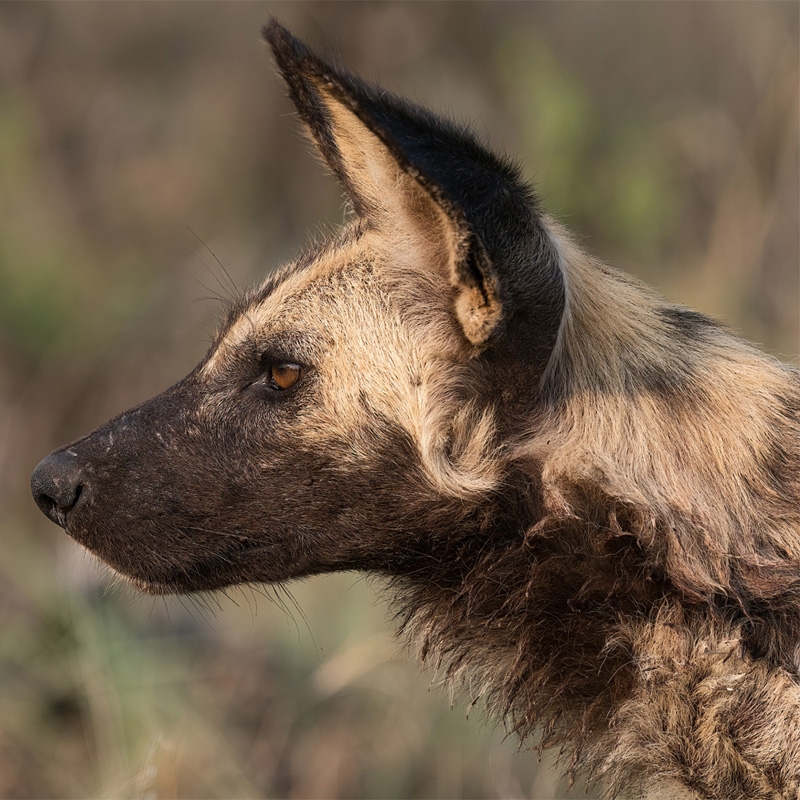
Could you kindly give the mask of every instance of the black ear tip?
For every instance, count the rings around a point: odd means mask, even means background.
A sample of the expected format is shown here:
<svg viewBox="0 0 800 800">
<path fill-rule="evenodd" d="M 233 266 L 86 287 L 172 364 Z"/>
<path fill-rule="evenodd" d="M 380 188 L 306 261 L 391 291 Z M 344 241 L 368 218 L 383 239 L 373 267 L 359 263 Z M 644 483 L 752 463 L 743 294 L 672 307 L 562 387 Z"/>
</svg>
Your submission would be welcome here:
<svg viewBox="0 0 800 800">
<path fill-rule="evenodd" d="M 303 42 L 292 34 L 276 17 L 271 17 L 267 23 L 262 27 L 262 37 L 269 44 L 280 67 L 284 67 L 291 63 L 299 64 L 307 59 L 312 53 Z"/>
<path fill-rule="evenodd" d="M 281 24 L 276 17 L 272 16 L 262 28 L 261 31 L 263 39 L 274 48 L 279 40 L 285 40 L 291 36 L 287 28 Z"/>
</svg>

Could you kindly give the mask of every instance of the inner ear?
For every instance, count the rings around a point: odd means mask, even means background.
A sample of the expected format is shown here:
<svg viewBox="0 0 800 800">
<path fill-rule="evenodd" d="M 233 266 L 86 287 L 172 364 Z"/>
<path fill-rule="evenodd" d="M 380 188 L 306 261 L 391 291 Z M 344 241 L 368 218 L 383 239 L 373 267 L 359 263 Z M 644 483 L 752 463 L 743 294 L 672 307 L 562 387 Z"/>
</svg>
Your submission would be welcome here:
<svg viewBox="0 0 800 800">
<path fill-rule="evenodd" d="M 481 243 L 459 211 L 440 197 L 409 165 L 403 162 L 361 118 L 325 86 L 317 83 L 330 124 L 329 131 L 338 161 L 336 171 L 350 196 L 359 215 L 403 241 L 422 243 L 427 257 L 436 261 L 431 267 L 441 272 L 454 289 L 454 312 L 468 341 L 476 347 L 484 346 L 502 316 L 498 290 L 489 259 Z"/>
<path fill-rule="evenodd" d="M 411 198 L 405 197 L 410 188 L 404 171 L 384 143 L 366 127 L 356 114 L 332 96 L 327 87 L 317 85 L 330 124 L 329 133 L 335 153 L 325 156 L 328 161 L 333 157 L 338 162 L 332 165 L 351 200 L 358 215 L 372 219 L 399 211 Z"/>
</svg>

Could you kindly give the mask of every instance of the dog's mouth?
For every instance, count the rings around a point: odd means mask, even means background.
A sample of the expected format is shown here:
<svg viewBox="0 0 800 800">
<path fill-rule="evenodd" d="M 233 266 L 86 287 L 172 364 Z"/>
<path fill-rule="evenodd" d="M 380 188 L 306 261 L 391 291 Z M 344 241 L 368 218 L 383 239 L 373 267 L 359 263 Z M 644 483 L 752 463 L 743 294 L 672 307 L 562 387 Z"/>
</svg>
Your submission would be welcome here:
<svg viewBox="0 0 800 800">
<path fill-rule="evenodd" d="M 93 527 L 76 526 L 68 518 L 65 530 L 77 543 L 105 566 L 115 578 L 145 594 L 157 596 L 211 592 L 243 583 L 273 583 L 292 578 L 305 573 L 286 563 L 277 546 L 266 541 L 250 540 L 237 541 L 235 546 L 220 547 L 200 558 L 195 553 L 193 557 L 184 552 L 180 560 L 176 559 L 167 548 L 158 548 L 151 543 L 158 537 L 150 535 L 142 539 L 133 535 L 121 537 L 116 533 Z M 230 542 L 229 538 L 222 538 L 220 542 Z"/>
<path fill-rule="evenodd" d="M 92 547 L 88 546 L 65 526 L 67 533 L 102 567 L 104 572 L 108 574 L 109 583 L 114 585 L 121 584 L 128 585 L 142 593 L 154 596 L 186 594 L 193 591 L 210 590 L 210 586 L 192 586 L 186 578 L 186 574 L 176 570 L 171 574 L 167 574 L 156 577 L 143 574 L 144 565 L 140 565 L 143 570 L 132 570 L 128 564 L 122 566 Z"/>
<path fill-rule="evenodd" d="M 133 571 L 126 567 L 122 569 L 97 553 L 90 550 L 95 558 L 108 569 L 115 578 L 144 594 L 153 596 L 180 595 L 202 592 L 208 592 L 227 587 L 239 582 L 232 578 L 228 579 L 219 573 L 217 565 L 206 567 L 200 565 L 190 568 L 167 570 L 157 576 L 146 574 L 142 571 Z"/>
</svg>

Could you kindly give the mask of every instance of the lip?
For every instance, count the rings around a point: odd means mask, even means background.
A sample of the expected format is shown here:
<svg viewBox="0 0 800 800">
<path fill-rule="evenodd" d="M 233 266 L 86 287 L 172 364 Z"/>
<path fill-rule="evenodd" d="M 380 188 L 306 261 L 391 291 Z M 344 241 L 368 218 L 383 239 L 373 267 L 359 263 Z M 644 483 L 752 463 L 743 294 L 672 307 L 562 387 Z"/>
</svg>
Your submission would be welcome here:
<svg viewBox="0 0 800 800">
<path fill-rule="evenodd" d="M 275 563 L 275 545 L 254 541 L 234 553 L 220 553 L 218 558 L 212 557 L 183 567 L 177 566 L 166 570 L 157 578 L 144 577 L 141 571 L 134 572 L 109 561 L 107 557 L 90 548 L 85 548 L 110 568 L 114 574 L 144 594 L 155 596 L 211 592 L 242 583 L 242 570 L 243 564 L 251 567 L 252 575 L 246 583 L 272 583 L 290 579 L 295 576 L 293 570 L 287 569 L 279 570 L 271 576 L 269 566 Z"/>
</svg>

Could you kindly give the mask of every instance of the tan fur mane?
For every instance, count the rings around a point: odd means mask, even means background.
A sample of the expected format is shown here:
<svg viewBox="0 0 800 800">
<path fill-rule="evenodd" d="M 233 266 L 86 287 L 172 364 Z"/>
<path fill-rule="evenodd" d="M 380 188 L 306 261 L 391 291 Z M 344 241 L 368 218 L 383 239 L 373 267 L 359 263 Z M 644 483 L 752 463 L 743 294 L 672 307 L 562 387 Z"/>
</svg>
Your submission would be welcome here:
<svg viewBox="0 0 800 800">
<path fill-rule="evenodd" d="M 472 566 L 452 582 L 398 581 L 403 628 L 420 645 L 422 656 L 465 690 L 472 702 L 483 696 L 514 732 L 540 746 L 570 744 L 569 772 L 584 768 L 614 796 L 624 787 L 661 796 L 673 786 L 696 791 L 697 797 L 794 797 L 800 788 L 800 491 L 799 387 L 797 373 L 748 346 L 720 325 L 664 301 L 633 280 L 588 258 L 554 225 L 553 230 L 570 286 L 568 313 L 542 387 L 543 401 L 526 436 L 507 454 L 505 497 L 482 522 L 498 545 L 461 544 L 452 561 Z M 501 533 L 528 514 L 525 536 Z"/>
</svg>

